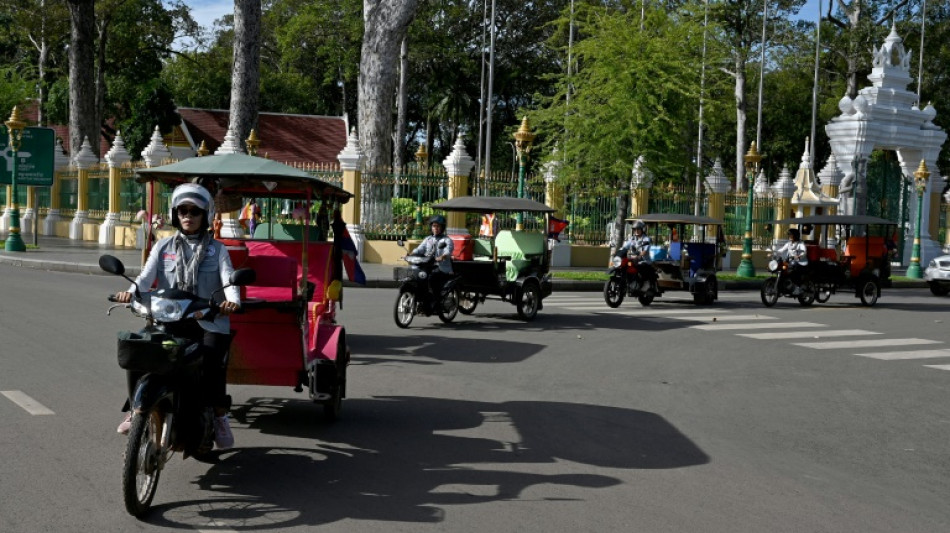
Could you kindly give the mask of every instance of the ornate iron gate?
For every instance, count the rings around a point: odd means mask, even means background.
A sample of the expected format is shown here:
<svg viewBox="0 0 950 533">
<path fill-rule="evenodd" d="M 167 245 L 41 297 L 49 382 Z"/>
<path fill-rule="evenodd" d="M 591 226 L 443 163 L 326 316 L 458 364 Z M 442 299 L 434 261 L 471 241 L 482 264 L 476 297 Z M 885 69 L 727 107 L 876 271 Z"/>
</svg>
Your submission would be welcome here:
<svg viewBox="0 0 950 533">
<path fill-rule="evenodd" d="M 890 220 L 898 223 L 897 242 L 899 257 L 903 257 L 905 240 L 909 219 L 908 201 L 915 201 L 909 182 L 903 178 L 901 168 L 894 152 L 876 152 L 868 163 L 867 170 L 867 195 L 866 214 Z"/>
</svg>

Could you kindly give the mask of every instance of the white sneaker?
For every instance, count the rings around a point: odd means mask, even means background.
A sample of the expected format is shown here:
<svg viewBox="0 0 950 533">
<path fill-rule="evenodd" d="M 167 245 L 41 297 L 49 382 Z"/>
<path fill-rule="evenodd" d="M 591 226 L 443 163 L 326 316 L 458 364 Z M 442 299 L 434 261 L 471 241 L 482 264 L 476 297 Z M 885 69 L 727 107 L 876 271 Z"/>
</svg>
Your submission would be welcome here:
<svg viewBox="0 0 950 533">
<path fill-rule="evenodd" d="M 216 448 L 223 450 L 232 448 L 234 444 L 234 437 L 229 424 L 228 415 L 214 418 L 214 440 Z"/>
<path fill-rule="evenodd" d="M 130 411 L 126 413 L 124 420 L 117 426 L 117 433 L 125 435 L 129 433 L 132 423 L 132 412 Z"/>
</svg>

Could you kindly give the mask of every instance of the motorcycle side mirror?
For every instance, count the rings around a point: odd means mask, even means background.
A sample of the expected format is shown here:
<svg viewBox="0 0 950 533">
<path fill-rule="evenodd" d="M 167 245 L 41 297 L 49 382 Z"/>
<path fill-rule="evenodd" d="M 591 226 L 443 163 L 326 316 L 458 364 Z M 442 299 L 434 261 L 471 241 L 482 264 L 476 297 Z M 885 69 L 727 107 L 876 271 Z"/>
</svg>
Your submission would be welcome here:
<svg viewBox="0 0 950 533">
<path fill-rule="evenodd" d="M 767 232 L 772 232 L 773 230 L 773 225 L 769 223 L 768 223 L 766 224 L 765 224 L 764 228 L 766 231 Z"/>
<path fill-rule="evenodd" d="M 399 247 L 403 247 L 405 246 L 405 242 L 401 239 L 397 239 L 396 243 Z"/>
<path fill-rule="evenodd" d="M 256 272 L 250 268 L 241 268 L 231 273 L 229 280 L 231 285 L 238 286 L 242 286 L 249 285 L 255 282 L 256 278 Z"/>
<path fill-rule="evenodd" d="M 111 255 L 102 255 L 99 259 L 99 266 L 104 271 L 114 275 L 124 276 L 125 271 L 123 263 L 117 258 Z"/>
</svg>

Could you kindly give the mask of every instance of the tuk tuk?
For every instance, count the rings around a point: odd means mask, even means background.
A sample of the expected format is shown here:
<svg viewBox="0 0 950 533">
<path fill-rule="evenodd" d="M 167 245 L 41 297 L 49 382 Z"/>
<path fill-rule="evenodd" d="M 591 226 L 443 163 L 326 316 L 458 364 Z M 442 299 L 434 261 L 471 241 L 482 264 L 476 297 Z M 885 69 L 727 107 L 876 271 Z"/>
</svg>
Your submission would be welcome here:
<svg viewBox="0 0 950 533">
<path fill-rule="evenodd" d="M 721 270 L 722 259 L 721 246 L 723 242 L 721 236 L 723 221 L 711 217 L 683 214 L 650 213 L 638 218 L 628 218 L 629 223 L 638 220 L 647 226 L 646 233 L 652 241 L 649 257 L 639 269 L 646 272 L 647 279 L 637 285 L 629 283 L 627 273 L 637 269 L 630 258 L 616 257 L 611 258 L 610 276 L 605 284 L 604 295 L 606 303 L 611 307 L 618 307 L 626 295 L 636 296 L 642 305 L 647 305 L 667 291 L 690 291 L 696 305 L 710 304 L 718 299 L 718 280 L 715 272 Z M 710 236 L 706 235 L 711 227 L 714 234 Z"/>
<path fill-rule="evenodd" d="M 803 217 L 775 220 L 771 224 L 786 224 L 799 226 L 806 248 L 808 261 L 804 271 L 805 279 L 814 284 L 815 300 L 820 303 L 827 302 L 833 294 L 841 290 L 852 291 L 864 306 L 874 306 L 880 296 L 882 287 L 889 287 L 891 283 L 890 255 L 896 247 L 890 233 L 896 223 L 882 218 L 863 215 L 815 215 Z M 776 292 L 763 285 L 762 294 L 763 300 L 779 297 Z M 834 246 L 829 244 L 831 236 L 837 240 Z M 813 239 L 806 239 L 805 235 L 814 235 Z"/>
<path fill-rule="evenodd" d="M 346 389 L 346 372 L 350 357 L 345 328 L 337 322 L 336 309 L 340 296 L 342 261 L 341 239 L 345 238 L 342 221 L 312 220 L 311 205 L 320 202 L 319 217 L 327 217 L 353 196 L 345 190 L 281 163 L 243 154 L 228 154 L 194 158 L 171 164 L 137 171 L 141 181 L 159 181 L 171 186 L 194 181 L 215 187 L 215 202 L 229 205 L 228 211 L 250 198 L 288 200 L 303 204 L 304 223 L 259 229 L 249 238 L 218 238 L 226 245 L 234 268 L 252 268 L 256 273 L 256 282 L 242 288 L 242 309 L 231 317 L 232 334 L 227 371 L 228 383 L 291 387 L 299 394 L 305 386 L 311 401 L 321 405 L 326 420 L 339 418 Z M 327 241 L 326 229 L 334 225 L 339 229 L 332 242 Z M 272 213 L 266 224 L 275 224 Z"/>
<path fill-rule="evenodd" d="M 454 236 L 453 270 L 458 277 L 458 311 L 470 316 L 479 304 L 488 299 L 497 299 L 515 304 L 519 318 L 528 321 L 533 320 L 539 310 L 543 309 L 543 299 L 551 294 L 550 255 L 545 230 L 536 231 L 502 229 L 493 235 L 474 238 L 467 234 Z M 456 198 L 431 206 L 437 210 L 483 214 L 512 213 L 521 212 L 544 216 L 543 228 L 547 228 L 547 216 L 555 210 L 532 199 L 484 196 L 466 196 Z"/>
</svg>

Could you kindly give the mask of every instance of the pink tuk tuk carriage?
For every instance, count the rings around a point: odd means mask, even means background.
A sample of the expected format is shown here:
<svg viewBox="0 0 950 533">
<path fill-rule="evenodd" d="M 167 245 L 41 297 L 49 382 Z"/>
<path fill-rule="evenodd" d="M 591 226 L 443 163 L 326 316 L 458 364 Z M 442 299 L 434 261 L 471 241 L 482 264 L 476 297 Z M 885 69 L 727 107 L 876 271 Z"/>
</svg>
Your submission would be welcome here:
<svg viewBox="0 0 950 533">
<path fill-rule="evenodd" d="M 353 196 L 345 190 L 281 163 L 242 154 L 229 154 L 194 158 L 171 164 L 137 171 L 143 181 L 159 181 L 171 186 L 194 180 L 213 188 L 216 204 L 237 205 L 245 198 L 287 199 L 303 204 L 304 224 L 275 228 L 272 222 L 259 225 L 253 236 L 237 239 L 218 239 L 226 245 L 235 268 L 253 268 L 256 273 L 256 282 L 242 288 L 242 311 L 231 316 L 233 338 L 229 354 L 228 383 L 292 387 L 297 393 L 306 389 L 311 400 L 322 405 L 325 418 L 332 420 L 339 418 L 346 389 L 346 371 L 350 358 L 345 328 L 337 322 L 336 309 L 341 295 L 342 239 L 347 238 L 339 225 L 333 241 L 328 241 L 326 233 L 331 224 L 326 217 Z M 321 203 L 317 223 L 311 224 L 311 208 L 317 202 Z M 148 206 L 149 217 L 155 206 Z"/>
</svg>

